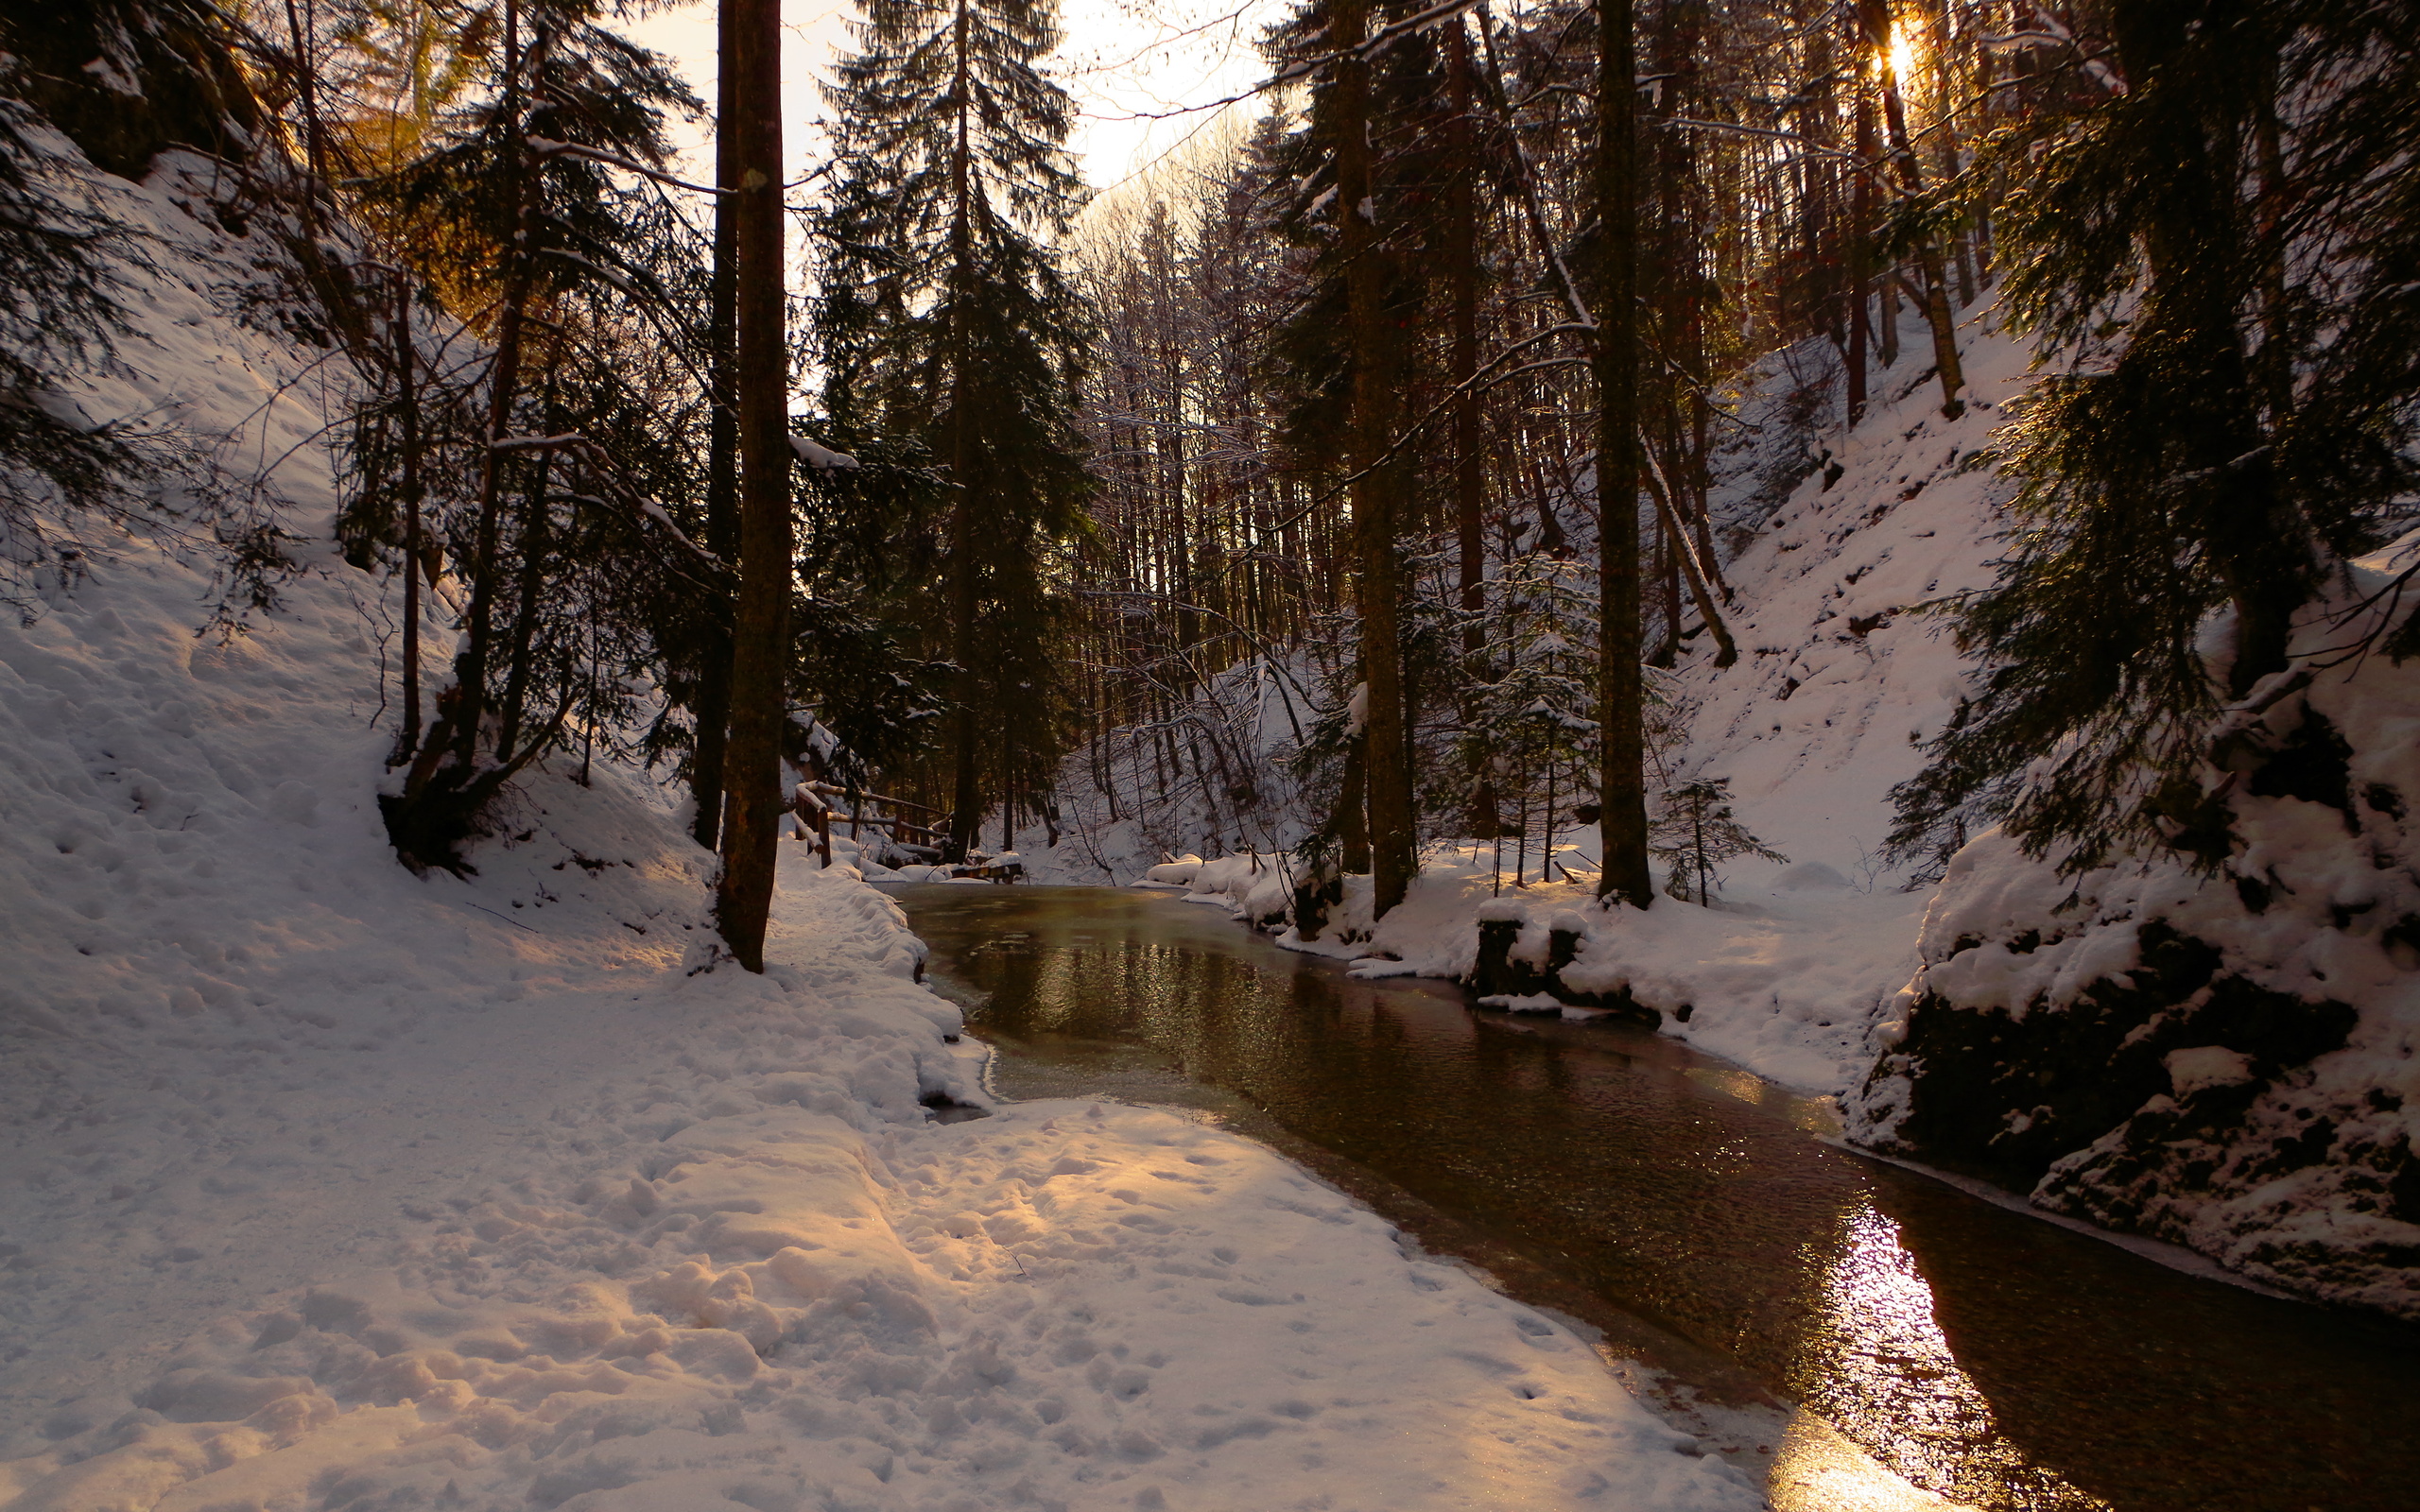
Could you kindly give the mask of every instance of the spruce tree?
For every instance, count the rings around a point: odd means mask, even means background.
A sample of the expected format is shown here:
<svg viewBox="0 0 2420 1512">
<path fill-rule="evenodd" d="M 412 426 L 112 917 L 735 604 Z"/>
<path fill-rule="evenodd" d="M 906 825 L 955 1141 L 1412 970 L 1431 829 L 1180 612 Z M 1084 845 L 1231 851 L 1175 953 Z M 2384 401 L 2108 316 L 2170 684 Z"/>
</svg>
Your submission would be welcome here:
<svg viewBox="0 0 2420 1512">
<path fill-rule="evenodd" d="M 1051 0 L 867 0 L 856 33 L 864 50 L 842 61 L 828 95 L 837 112 L 841 178 L 823 221 L 823 292 L 818 314 L 829 414 L 844 432 L 874 421 L 920 439 L 950 488 L 937 560 L 946 630 L 936 646 L 959 665 L 950 754 L 951 841 L 956 855 L 971 848 L 993 784 L 1056 765 L 1050 558 L 1079 532 L 1088 484 L 1073 416 L 1085 315 L 1049 244 L 1065 231 L 1083 193 L 1063 146 L 1073 112 L 1068 96 L 1038 66 L 1060 40 Z"/>
<path fill-rule="evenodd" d="M 2237 760 L 2207 747 L 2212 715 L 2288 666 L 2291 633 L 2339 560 L 2362 549 L 2413 477 L 2410 449 L 2420 381 L 2419 131 L 2410 99 L 2419 26 L 2408 9 L 2340 0 L 2120 0 L 2109 12 L 2123 91 L 2012 134 L 1990 155 L 1992 167 L 2024 176 L 1998 224 L 2009 315 L 2040 335 L 2052 365 L 2007 438 L 2006 465 L 2018 483 L 2013 546 L 1996 583 L 1960 607 L 1959 637 L 1984 663 L 1979 687 L 1931 748 L 1933 765 L 1900 790 L 1899 850 L 1929 850 L 1971 810 L 2001 818 L 2036 854 L 2059 848 L 2071 869 L 2094 866 L 2132 840 L 2175 845 L 2214 866 L 2229 850 L 2221 765 Z"/>
<path fill-rule="evenodd" d="M 775 882 L 778 830 L 787 796 L 782 789 L 781 758 L 792 655 L 788 614 L 794 580 L 790 480 L 792 451 L 786 424 L 787 350 L 784 301 L 780 16 L 778 0 L 723 0 L 724 67 L 734 82 L 722 97 L 732 113 L 717 125 L 732 141 L 730 165 L 737 170 L 733 297 L 736 327 L 730 393 L 735 402 L 740 579 L 733 618 L 729 739 L 722 776 L 729 801 L 717 904 L 718 928 L 743 967 L 762 972 L 764 942 Z"/>
<path fill-rule="evenodd" d="M 1638 214 L 1634 42 L 1631 0 L 1598 0 L 1599 45 L 1595 201 L 1598 215 L 1597 460 L 1599 535 L 1601 764 L 1599 788 L 1602 868 L 1597 890 L 1609 908 L 1616 900 L 1645 908 L 1652 902 L 1645 799 L 1644 686 L 1636 504 L 1639 477 L 1639 319 L 1636 308 Z"/>
<path fill-rule="evenodd" d="M 664 724 L 648 732 L 631 679 L 667 683 L 666 648 L 692 644 L 724 610 L 730 576 L 675 522 L 697 522 L 704 368 L 684 313 L 705 301 L 699 239 L 649 176 L 668 154 L 662 116 L 698 105 L 662 60 L 596 24 L 580 0 L 507 7 L 493 75 L 433 123 L 414 157 L 357 182 L 364 215 L 424 289 L 386 313 L 389 329 L 356 362 L 367 382 L 348 451 L 349 502 L 338 525 L 354 561 L 403 558 L 416 537 L 441 549 L 408 565 L 433 578 L 440 556 L 456 579 L 459 640 L 424 731 L 411 707 L 394 758 L 403 769 L 381 803 L 398 852 L 413 866 L 464 867 L 458 845 L 481 828 L 489 804 L 522 770 L 575 740 L 585 756 L 652 755 Z M 475 354 L 440 363 L 414 344 Z"/>
<path fill-rule="evenodd" d="M 1459 109 L 1443 51 L 1433 37 L 1413 26 L 1419 8 L 1393 0 L 1314 0 L 1270 32 L 1263 43 L 1273 63 L 1311 80 L 1308 112 L 1279 159 L 1295 180 L 1281 220 L 1313 249 L 1317 282 L 1272 343 L 1291 388 L 1287 439 L 1316 471 L 1340 476 L 1350 506 L 1359 664 L 1345 682 L 1362 685 L 1362 714 L 1326 833 L 1340 844 L 1348 870 L 1366 854 L 1378 915 L 1401 902 L 1417 868 L 1417 779 L 1413 730 L 1418 696 L 1407 659 L 1405 540 L 1421 526 L 1416 438 L 1406 434 L 1418 414 L 1407 403 L 1425 377 L 1421 335 L 1432 264 L 1452 259 L 1457 229 L 1450 190 L 1468 142 L 1450 129 Z"/>
</svg>

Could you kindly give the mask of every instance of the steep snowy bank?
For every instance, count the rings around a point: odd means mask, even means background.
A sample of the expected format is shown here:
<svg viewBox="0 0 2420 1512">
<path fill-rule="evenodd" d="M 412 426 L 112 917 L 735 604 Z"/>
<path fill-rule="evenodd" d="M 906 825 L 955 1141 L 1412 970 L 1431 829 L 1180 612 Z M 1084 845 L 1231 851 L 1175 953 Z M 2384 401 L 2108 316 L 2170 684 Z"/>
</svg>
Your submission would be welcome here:
<svg viewBox="0 0 2420 1512">
<path fill-rule="evenodd" d="M 2355 569 L 2337 604 L 2311 612 L 2297 643 L 2298 666 L 2272 680 L 2276 698 L 2214 758 L 2238 845 L 2213 876 L 2170 852 L 2065 878 L 1995 832 L 1959 852 L 1923 926 L 1921 970 L 1881 1036 L 1893 1046 L 1850 1104 L 1852 1135 L 1876 1147 L 1975 1168 L 2057 1211 L 2193 1247 L 2242 1272 L 2312 1295 L 2420 1318 L 2420 840 L 2409 812 L 2420 783 L 2420 669 L 2336 654 L 2394 574 L 2410 565 L 2409 550 L 2380 553 Z"/>
<path fill-rule="evenodd" d="M 1251 1143 L 1157 1113 L 1048 1103 L 937 1125 L 927 1100 L 982 1105 L 953 1007 L 913 981 L 921 950 L 887 899 L 787 846 L 767 976 L 701 971 L 707 858 L 646 783 L 614 768 L 533 770 L 470 879 L 407 874 L 387 846 L 373 799 L 389 743 L 375 671 L 391 605 L 325 545 L 330 495 L 304 353 L 237 319 L 231 284 L 256 254 L 184 214 L 173 167 L 147 187 L 100 180 L 112 212 L 154 229 L 156 273 L 136 270 L 126 372 L 85 396 L 95 415 L 173 406 L 188 427 L 276 458 L 306 573 L 245 636 L 195 636 L 214 589 L 208 562 L 133 536 L 0 634 L 0 1097 L 10 1152 L 0 1183 L 0 1505 L 33 1510 L 458 1505 L 587 1508 L 1463 1506 L 1753 1507 L 1753 1491 L 1632 1399 L 1572 1332 L 1398 1246 L 1388 1226 Z"/>
</svg>

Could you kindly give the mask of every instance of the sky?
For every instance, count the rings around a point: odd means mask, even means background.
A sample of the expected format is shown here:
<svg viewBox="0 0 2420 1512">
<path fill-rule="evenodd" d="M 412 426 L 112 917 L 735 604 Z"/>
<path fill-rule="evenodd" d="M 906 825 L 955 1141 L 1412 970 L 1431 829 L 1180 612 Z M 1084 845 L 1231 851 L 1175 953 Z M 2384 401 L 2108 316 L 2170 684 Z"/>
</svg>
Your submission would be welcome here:
<svg viewBox="0 0 2420 1512">
<path fill-rule="evenodd" d="M 1284 0 L 1064 0 L 1062 12 L 1066 40 L 1050 69 L 1078 103 L 1080 115 L 1070 142 L 1085 180 L 1098 189 L 1112 189 L 1171 151 L 1217 116 L 1213 109 L 1167 113 L 1245 93 L 1267 73 L 1254 45 L 1260 30 L 1285 11 Z M 845 0 L 788 0 L 785 7 L 785 139 L 794 176 L 821 163 L 811 124 L 827 112 L 816 84 L 853 43 L 847 27 L 856 11 Z M 700 96 L 712 100 L 716 75 L 715 0 L 699 0 L 662 10 L 626 28 L 635 39 L 677 60 Z M 691 172 L 707 172 L 702 130 L 687 133 L 697 154 Z"/>
</svg>

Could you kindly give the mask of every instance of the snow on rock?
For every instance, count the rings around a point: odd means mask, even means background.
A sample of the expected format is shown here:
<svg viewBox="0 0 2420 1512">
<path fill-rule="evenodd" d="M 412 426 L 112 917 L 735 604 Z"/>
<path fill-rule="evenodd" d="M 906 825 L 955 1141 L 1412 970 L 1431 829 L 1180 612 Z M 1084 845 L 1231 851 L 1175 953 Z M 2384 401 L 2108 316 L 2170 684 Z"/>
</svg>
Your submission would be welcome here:
<svg viewBox="0 0 2420 1512">
<path fill-rule="evenodd" d="M 2420 850 L 2410 810 L 2420 782 L 2420 670 L 2374 658 L 2326 668 L 2258 719 L 2228 799 L 2239 843 L 2214 876 L 2177 855 L 2155 855 L 2066 878 L 1993 831 L 1957 854 L 1923 924 L 1918 971 L 1879 1037 L 1893 1047 L 1848 1105 L 1850 1137 L 1883 1149 L 1980 1170 L 2054 1211 L 2195 1248 L 2234 1269 L 2308 1295 L 2420 1318 Z M 2355 568 L 2340 604 L 2311 614 L 2296 650 L 2323 663 L 2359 618 L 2345 610 L 2409 561 L 2385 552 Z"/>
<path fill-rule="evenodd" d="M 835 867 L 786 843 L 765 976 L 712 965 L 704 889 L 712 866 L 648 782 L 616 768 L 533 767 L 463 878 L 406 872 L 385 842 L 374 797 L 393 734 L 373 672 L 392 610 L 378 583 L 326 553 L 326 462 L 290 409 L 311 358 L 222 313 L 213 293 L 232 250 L 155 186 L 109 192 L 159 232 L 120 386 L 90 398 L 95 414 L 173 396 L 197 432 L 274 421 L 308 573 L 243 636 L 195 636 L 214 587 L 207 564 L 132 535 L 29 622 L 0 633 L 0 1502 L 17 1512 L 441 1505 L 578 1509 L 1469 1507 L 1753 1508 L 1756 1493 L 1633 1400 L 1572 1332 L 1399 1245 L 1390 1227 L 1253 1143 L 1163 1114 L 1067 1104 L 1019 1105 L 943 1125 L 928 1105 L 986 1108 L 953 1006 L 917 983 L 923 950 L 837 841 Z"/>
</svg>

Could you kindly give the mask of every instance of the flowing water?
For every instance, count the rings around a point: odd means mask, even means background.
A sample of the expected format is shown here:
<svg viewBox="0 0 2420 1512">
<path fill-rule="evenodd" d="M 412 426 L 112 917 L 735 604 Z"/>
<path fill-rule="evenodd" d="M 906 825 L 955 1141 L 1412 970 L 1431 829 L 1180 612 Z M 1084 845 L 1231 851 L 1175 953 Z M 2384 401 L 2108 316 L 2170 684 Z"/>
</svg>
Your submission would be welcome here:
<svg viewBox="0 0 2420 1512">
<path fill-rule="evenodd" d="M 1334 962 L 1279 951 L 1216 911 L 1162 894 L 1104 888 L 922 885 L 895 890 L 934 955 L 936 984 L 968 1007 L 971 1031 L 998 1049 L 994 1081 L 1006 1096 L 1093 1095 L 1184 1108 L 1271 1143 L 1403 1224 L 1432 1247 L 1476 1259 L 1522 1297 L 1556 1307 L 1605 1331 L 1608 1351 L 1666 1371 L 1696 1403 L 1786 1403 L 1791 1426 L 1758 1435 L 1776 1506 L 1918 1505 L 1820 1472 L 1829 1444 L 1924 1488 L 1978 1507 L 2187 1512 L 2420 1509 L 2420 1330 L 2326 1311 L 2185 1274 L 2121 1248 L 1826 1143 L 1828 1108 L 1639 1027 L 1475 1012 L 1457 986 L 1405 978 L 1355 982 Z"/>
</svg>

